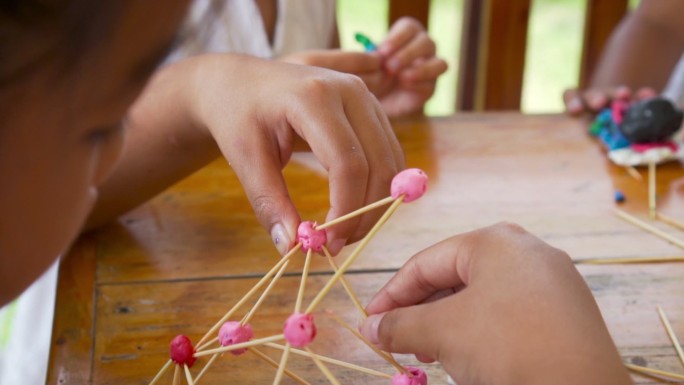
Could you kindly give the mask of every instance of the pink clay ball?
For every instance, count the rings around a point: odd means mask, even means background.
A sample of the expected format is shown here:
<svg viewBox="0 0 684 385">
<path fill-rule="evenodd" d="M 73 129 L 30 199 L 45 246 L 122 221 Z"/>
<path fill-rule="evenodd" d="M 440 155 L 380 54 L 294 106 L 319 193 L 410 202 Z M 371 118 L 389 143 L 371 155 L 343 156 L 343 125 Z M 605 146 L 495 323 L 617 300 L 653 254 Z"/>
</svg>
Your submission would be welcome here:
<svg viewBox="0 0 684 385">
<path fill-rule="evenodd" d="M 422 369 L 415 367 L 410 367 L 406 367 L 406 368 L 410 374 L 410 376 L 406 374 L 400 373 L 395 374 L 392 379 L 392 385 L 427 385 L 427 377 L 426 373 Z"/>
<path fill-rule="evenodd" d="M 327 241 L 326 230 L 316 230 L 315 227 L 316 223 L 310 221 L 300 222 L 297 232 L 298 241 L 302 244 L 302 250 L 307 251 L 310 249 L 318 253 L 321 253 L 323 247 Z"/>
<path fill-rule="evenodd" d="M 183 365 L 187 365 L 190 369 L 196 361 L 196 357 L 193 356 L 194 352 L 194 349 L 190 340 L 187 336 L 183 335 L 178 335 L 171 341 L 170 348 L 170 357 L 176 364 Z"/>
<path fill-rule="evenodd" d="M 313 315 L 309 313 L 293 313 L 286 321 L 284 327 L 284 335 L 289 344 L 294 347 L 303 347 L 308 345 L 312 342 L 316 335 L 316 328 Z"/>
<path fill-rule="evenodd" d="M 223 324 L 219 330 L 218 335 L 219 341 L 222 346 L 228 346 L 246 342 L 252 339 L 254 335 L 251 325 L 247 324 L 243 325 L 239 322 L 235 321 L 228 321 Z M 234 355 L 240 355 L 246 352 L 247 348 L 233 350 L 230 352 Z"/>
<path fill-rule="evenodd" d="M 391 185 L 391 197 L 396 199 L 404 195 L 403 202 L 411 202 L 420 198 L 425 193 L 427 184 L 428 176 L 423 170 L 415 168 L 411 168 L 399 172 L 393 179 Z"/>
</svg>

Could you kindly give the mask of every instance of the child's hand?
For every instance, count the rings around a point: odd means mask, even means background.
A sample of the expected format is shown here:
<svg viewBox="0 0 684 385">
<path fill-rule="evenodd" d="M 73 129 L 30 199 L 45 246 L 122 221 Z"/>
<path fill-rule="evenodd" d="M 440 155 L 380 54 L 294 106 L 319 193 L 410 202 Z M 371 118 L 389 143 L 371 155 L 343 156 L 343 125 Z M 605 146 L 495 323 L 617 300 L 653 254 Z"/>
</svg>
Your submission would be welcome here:
<svg viewBox="0 0 684 385">
<path fill-rule="evenodd" d="M 371 316 L 360 326 L 362 333 L 388 351 L 415 354 L 422 361 L 439 360 L 458 384 L 602 384 L 631 383 L 590 291 L 576 270 L 567 254 L 548 245 L 516 225 L 500 224 L 494 226 L 453 237 L 421 252 L 408 261 L 366 307 Z"/>
<path fill-rule="evenodd" d="M 446 71 L 447 65 L 445 61 L 437 57 L 435 43 L 428 35 L 424 27 L 415 19 L 408 17 L 403 17 L 393 24 L 386 39 L 378 47 L 378 51 L 384 61 L 385 70 L 393 77 L 394 83 L 380 94 L 376 94 L 388 115 L 393 116 L 400 116 L 421 111 L 426 101 L 431 97 L 434 92 L 437 78 Z"/>
<path fill-rule="evenodd" d="M 279 250 L 283 252 L 294 243 L 299 217 L 289 195 L 281 170 L 286 165 L 297 142 L 305 141 L 329 174 L 331 208 L 326 219 L 332 219 L 388 196 L 391 178 L 405 166 L 402 150 L 379 103 L 357 77 L 320 68 L 287 64 L 234 55 L 209 55 L 189 60 L 195 61 L 195 84 L 193 97 L 196 120 L 210 131 L 240 180 L 261 224 L 269 230 Z M 368 215 L 333 227 L 328 230 L 328 248 L 336 254 L 345 243 L 356 241 L 366 233 L 382 213 L 376 210 Z"/>
<path fill-rule="evenodd" d="M 590 88 L 585 90 L 575 89 L 569 89 L 564 92 L 563 98 L 567 114 L 578 115 L 585 112 L 596 113 L 602 109 L 609 107 L 612 100 L 630 100 L 632 99 L 637 101 L 651 98 L 657 95 L 656 91 L 652 88 L 648 87 L 639 88 L 633 95 L 631 88 L 625 86 L 600 88 Z"/>
</svg>

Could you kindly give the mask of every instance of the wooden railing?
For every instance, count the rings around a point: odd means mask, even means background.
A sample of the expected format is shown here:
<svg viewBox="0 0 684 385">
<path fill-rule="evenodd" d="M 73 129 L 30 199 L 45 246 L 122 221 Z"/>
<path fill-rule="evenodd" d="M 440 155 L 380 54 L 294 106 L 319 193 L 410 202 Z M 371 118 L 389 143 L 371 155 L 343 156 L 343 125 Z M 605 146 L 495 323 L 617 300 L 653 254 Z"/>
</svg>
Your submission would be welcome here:
<svg viewBox="0 0 684 385">
<path fill-rule="evenodd" d="M 519 110 L 521 102 L 530 10 L 533 0 L 462 0 L 464 4 L 462 37 L 456 103 L 456 111 L 509 110 Z M 586 86 L 612 31 L 627 11 L 628 0 L 587 0 L 586 8 L 581 61 L 578 83 L 580 87 Z M 430 4 L 429 0 L 389 0 L 389 25 L 402 16 L 412 16 L 428 26 Z"/>
</svg>

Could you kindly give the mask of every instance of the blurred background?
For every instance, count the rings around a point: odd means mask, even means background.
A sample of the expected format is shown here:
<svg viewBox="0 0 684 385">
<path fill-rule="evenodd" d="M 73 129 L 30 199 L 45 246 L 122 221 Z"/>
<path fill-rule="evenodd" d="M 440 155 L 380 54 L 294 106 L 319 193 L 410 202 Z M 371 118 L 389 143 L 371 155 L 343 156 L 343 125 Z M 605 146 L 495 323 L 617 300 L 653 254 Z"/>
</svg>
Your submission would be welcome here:
<svg viewBox="0 0 684 385">
<path fill-rule="evenodd" d="M 526 113 L 563 112 L 562 93 L 566 88 L 575 87 L 578 83 L 585 11 L 587 0 L 532 0 L 527 35 L 527 44 L 522 91 L 521 110 Z M 449 70 L 438 82 L 436 93 L 426 106 L 426 114 L 434 116 L 452 114 L 455 110 L 459 48 L 460 50 L 464 5 L 464 0 L 416 0 L 420 1 L 430 1 L 429 34 L 436 41 L 438 54 L 448 62 Z M 362 32 L 376 41 L 382 41 L 387 31 L 388 15 L 388 0 L 338 0 L 338 17 L 341 44 L 343 48 L 359 50 L 360 46 L 354 39 L 355 32 Z M 640 0 L 629 0 L 629 9 L 633 9 Z"/>
</svg>

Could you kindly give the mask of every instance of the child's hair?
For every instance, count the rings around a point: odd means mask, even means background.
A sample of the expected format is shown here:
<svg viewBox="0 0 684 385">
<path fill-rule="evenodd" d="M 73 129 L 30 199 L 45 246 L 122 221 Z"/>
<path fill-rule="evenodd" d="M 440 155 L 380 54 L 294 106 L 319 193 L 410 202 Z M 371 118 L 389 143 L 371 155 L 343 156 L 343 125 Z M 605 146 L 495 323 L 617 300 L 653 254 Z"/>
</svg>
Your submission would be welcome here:
<svg viewBox="0 0 684 385">
<path fill-rule="evenodd" d="M 0 87 L 26 78 L 37 68 L 49 63 L 58 73 L 66 70 L 82 60 L 87 52 L 108 36 L 115 25 L 126 0 L 0 0 L 0 65 Z"/>
</svg>

